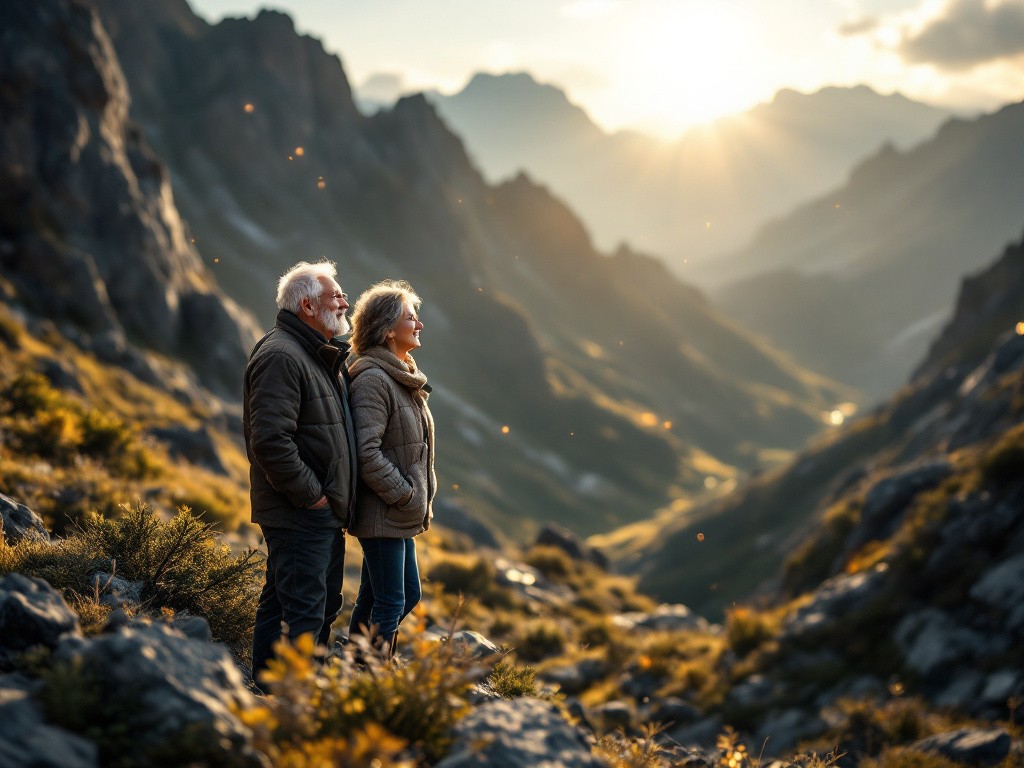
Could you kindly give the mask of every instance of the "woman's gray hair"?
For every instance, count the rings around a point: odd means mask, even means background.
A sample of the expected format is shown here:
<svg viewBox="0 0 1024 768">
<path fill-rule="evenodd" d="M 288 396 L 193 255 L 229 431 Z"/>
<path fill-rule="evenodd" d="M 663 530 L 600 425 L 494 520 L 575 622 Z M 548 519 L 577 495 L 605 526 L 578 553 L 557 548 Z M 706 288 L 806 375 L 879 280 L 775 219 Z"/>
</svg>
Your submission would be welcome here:
<svg viewBox="0 0 1024 768">
<path fill-rule="evenodd" d="M 352 332 L 349 340 L 354 352 L 361 355 L 374 346 L 386 346 L 387 335 L 397 324 L 401 318 L 403 309 L 403 302 L 407 302 L 417 312 L 422 301 L 407 281 L 389 279 L 374 284 L 360 295 L 354 306 L 352 317 Z"/>
<path fill-rule="evenodd" d="M 307 297 L 319 303 L 320 297 L 324 290 L 319 278 L 336 279 L 336 265 L 332 262 L 324 260 L 317 263 L 299 262 L 290 269 L 279 279 L 276 304 L 279 309 L 286 309 L 296 313 L 300 313 L 302 300 Z"/>
</svg>

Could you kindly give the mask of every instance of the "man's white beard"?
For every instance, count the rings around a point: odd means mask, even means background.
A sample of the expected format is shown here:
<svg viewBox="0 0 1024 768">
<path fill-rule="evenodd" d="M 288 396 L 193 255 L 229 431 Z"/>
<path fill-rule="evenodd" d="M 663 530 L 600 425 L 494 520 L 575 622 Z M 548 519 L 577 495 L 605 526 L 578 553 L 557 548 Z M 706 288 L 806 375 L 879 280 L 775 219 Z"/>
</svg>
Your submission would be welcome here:
<svg viewBox="0 0 1024 768">
<path fill-rule="evenodd" d="M 325 307 L 319 307 L 318 319 L 323 326 L 329 331 L 331 337 L 341 336 L 349 332 L 350 328 L 347 316 L 333 312 Z"/>
</svg>

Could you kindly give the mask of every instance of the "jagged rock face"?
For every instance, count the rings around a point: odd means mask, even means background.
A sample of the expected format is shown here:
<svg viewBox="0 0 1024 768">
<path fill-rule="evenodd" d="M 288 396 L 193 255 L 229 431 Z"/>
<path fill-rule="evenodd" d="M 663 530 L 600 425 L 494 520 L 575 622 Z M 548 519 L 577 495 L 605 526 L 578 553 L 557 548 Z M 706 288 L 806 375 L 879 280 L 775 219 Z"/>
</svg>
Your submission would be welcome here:
<svg viewBox="0 0 1024 768">
<path fill-rule="evenodd" d="M 534 699 L 523 698 L 490 702 L 476 709 L 455 727 L 455 741 L 451 754 L 438 764 L 438 768 L 465 768 L 498 764 L 512 768 L 529 768 L 540 765 L 562 768 L 598 768 L 603 764 L 592 755 L 582 730 L 567 723 L 552 704 Z"/>
<path fill-rule="evenodd" d="M 0 664 L 6 664 L 19 654 L 34 646 L 39 645 L 52 649 L 56 648 L 63 636 L 80 636 L 78 616 L 67 605 L 61 596 L 45 581 L 15 573 L 0 577 Z"/>
<path fill-rule="evenodd" d="M 157 749 L 175 739 L 179 754 L 193 752 L 197 761 L 240 766 L 260 766 L 262 761 L 250 745 L 251 733 L 239 720 L 234 709 L 251 703 L 252 696 L 246 688 L 241 674 L 229 652 L 223 646 L 192 639 L 168 626 L 154 625 L 128 627 L 90 639 L 71 638 L 62 642 L 55 655 L 57 662 L 72 664 L 99 683 L 109 701 L 131 702 L 134 721 L 127 726 L 137 729 L 139 755 L 145 755 L 147 749 Z"/>
<path fill-rule="evenodd" d="M 0 121 L 4 126 L 0 149 L 0 262 L 17 292 L 15 298 L 33 312 L 52 319 L 69 321 L 92 334 L 115 332 L 146 348 L 189 358 L 205 380 L 216 385 L 227 383 L 221 371 L 229 365 L 231 383 L 255 333 L 253 324 L 239 308 L 221 296 L 199 258 L 174 204 L 165 168 L 128 120 L 129 98 L 126 82 L 111 44 L 90 4 L 77 0 L 56 0 L 44 3 L 6 3 L 0 11 L 0 67 L 6 85 L 0 93 Z M 192 317 L 199 313 L 201 328 Z"/>
<path fill-rule="evenodd" d="M 7 766 L 34 766 L 38 768 L 99 768 L 98 750 L 95 745 L 85 739 L 45 722 L 40 705 L 32 698 L 32 690 L 38 686 L 17 675 L 0 675 L 0 764 Z"/>
</svg>

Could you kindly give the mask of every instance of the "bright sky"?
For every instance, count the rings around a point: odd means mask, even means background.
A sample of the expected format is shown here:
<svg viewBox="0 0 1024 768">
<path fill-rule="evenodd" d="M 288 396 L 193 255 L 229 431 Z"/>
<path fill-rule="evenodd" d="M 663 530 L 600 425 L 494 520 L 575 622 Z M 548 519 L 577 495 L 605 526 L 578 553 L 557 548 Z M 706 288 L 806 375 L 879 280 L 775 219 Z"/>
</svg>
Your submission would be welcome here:
<svg viewBox="0 0 1024 768">
<path fill-rule="evenodd" d="M 300 31 L 321 39 L 328 50 L 340 55 L 353 88 L 368 95 L 435 88 L 450 94 L 461 89 L 475 72 L 528 71 L 539 81 L 559 86 L 607 130 L 635 127 L 673 137 L 687 126 L 744 110 L 770 99 L 781 87 L 811 92 L 828 85 L 869 85 L 883 94 L 898 91 L 915 100 L 957 108 L 990 109 L 1024 98 L 1024 0 L 751 0 L 189 0 L 194 9 L 212 23 L 225 16 L 252 16 L 261 6 L 287 11 Z"/>
</svg>

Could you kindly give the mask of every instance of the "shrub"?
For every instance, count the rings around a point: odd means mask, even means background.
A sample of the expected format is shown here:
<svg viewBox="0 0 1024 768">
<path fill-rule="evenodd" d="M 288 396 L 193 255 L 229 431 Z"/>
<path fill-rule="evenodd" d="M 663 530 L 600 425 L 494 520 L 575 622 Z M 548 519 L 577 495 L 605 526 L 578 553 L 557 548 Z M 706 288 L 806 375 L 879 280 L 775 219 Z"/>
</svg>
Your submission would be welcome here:
<svg viewBox="0 0 1024 768">
<path fill-rule="evenodd" d="M 555 623 L 548 621 L 537 621 L 528 626 L 520 636 L 515 644 L 517 656 L 525 661 L 537 661 L 560 654 L 564 649 L 567 640 L 562 630 Z"/>
<path fill-rule="evenodd" d="M 983 481 L 990 485 L 1002 485 L 1020 479 L 1024 470 L 1024 425 L 1019 425 L 1005 433 L 995 446 L 982 457 L 980 464 Z"/>
<path fill-rule="evenodd" d="M 459 656 L 455 643 L 436 642 L 420 636 L 413 639 L 410 658 L 398 663 L 381 661 L 363 637 L 357 639 L 366 667 L 357 671 L 348 657 L 330 659 L 322 668 L 312 660 L 313 640 L 309 635 L 299 638 L 293 646 L 282 640 L 264 678 L 273 695 L 239 714 L 254 731 L 257 746 L 266 753 L 274 765 L 322 765 L 326 763 L 303 762 L 309 752 L 349 753 L 376 745 L 380 755 L 347 754 L 347 759 L 334 758 L 337 765 L 370 765 L 372 758 L 381 761 L 373 765 L 405 765 L 425 761 L 433 764 L 450 749 L 453 725 L 469 710 L 466 695 L 475 673 L 469 660 Z"/>
<path fill-rule="evenodd" d="M 778 629 L 777 621 L 763 613 L 744 606 L 738 606 L 726 612 L 726 632 L 729 644 L 733 651 L 739 656 L 745 656 L 773 637 Z"/>
<path fill-rule="evenodd" d="M 527 564 L 535 568 L 547 578 L 555 580 L 563 580 L 572 574 L 575 570 L 572 558 L 563 550 L 553 546 L 534 546 L 526 555 L 524 559 Z"/>
<path fill-rule="evenodd" d="M 487 679 L 488 683 L 495 692 L 504 698 L 514 698 L 537 695 L 536 673 L 533 667 L 527 666 L 520 667 L 503 660 L 495 665 Z"/>
<path fill-rule="evenodd" d="M 480 597 L 493 588 L 495 584 L 496 572 L 493 565 L 480 557 L 468 559 L 443 559 L 431 567 L 427 575 L 428 580 L 441 583 L 446 591 L 453 594 Z"/>
<path fill-rule="evenodd" d="M 860 763 L 861 768 L 953 768 L 959 764 L 939 754 L 927 753 L 903 747 L 894 747 L 883 750 L 876 758 L 868 758 Z"/>
<path fill-rule="evenodd" d="M 94 516 L 87 521 L 81 535 L 91 546 L 117 564 L 117 572 L 127 579 L 143 582 L 142 595 L 148 605 L 193 613 L 207 618 L 215 638 L 225 643 L 241 658 L 246 659 L 258 595 L 262 561 L 256 551 L 248 550 L 236 557 L 218 541 L 214 527 L 202 521 L 184 507 L 169 521 L 160 520 L 144 503 L 126 510 L 119 519 L 107 519 Z"/>
<path fill-rule="evenodd" d="M 24 540 L 14 545 L 0 543 L 0 573 L 17 572 L 41 578 L 65 593 L 70 603 L 92 600 L 95 588 L 91 578 L 98 571 L 114 572 L 127 580 L 143 582 L 142 595 L 145 609 L 156 612 L 164 608 L 203 616 L 209 622 L 214 638 L 227 644 L 242 661 L 248 658 L 262 563 L 255 550 L 235 556 L 219 543 L 214 529 L 182 509 L 173 519 L 164 522 L 143 504 L 124 510 L 121 517 L 113 520 L 91 515 L 80 530 L 66 538 L 47 543 Z M 103 617 L 96 615 L 93 624 Z"/>
<path fill-rule="evenodd" d="M 649 729 L 640 737 L 628 737 L 620 733 L 613 733 L 601 735 L 594 747 L 595 754 L 612 768 L 667 768 L 672 764 L 663 755 L 665 750 L 654 729 Z"/>
</svg>

